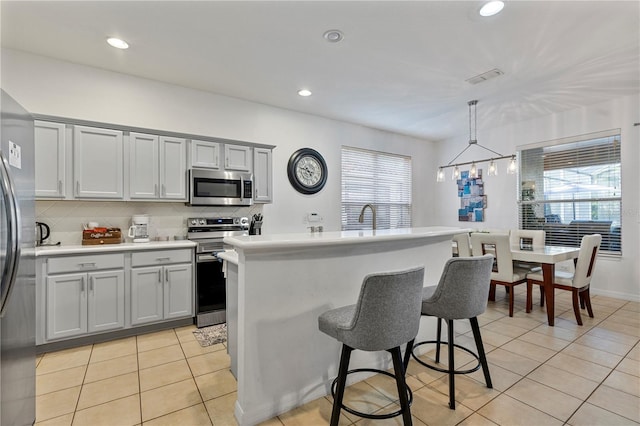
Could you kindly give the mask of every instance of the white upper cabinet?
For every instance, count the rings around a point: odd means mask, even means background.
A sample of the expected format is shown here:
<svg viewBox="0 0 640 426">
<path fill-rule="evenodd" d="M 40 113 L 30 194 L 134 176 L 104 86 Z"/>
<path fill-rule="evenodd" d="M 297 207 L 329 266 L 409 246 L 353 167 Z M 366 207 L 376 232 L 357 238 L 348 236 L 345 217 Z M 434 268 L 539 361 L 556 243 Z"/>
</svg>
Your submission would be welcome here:
<svg viewBox="0 0 640 426">
<path fill-rule="evenodd" d="M 220 144 L 215 142 L 194 140 L 191 140 L 190 161 L 190 167 L 196 168 L 219 169 L 220 167 L 219 161 L 220 155 Z"/>
<path fill-rule="evenodd" d="M 186 139 L 167 137 L 160 137 L 160 198 L 164 199 L 181 200 L 186 200 L 186 167 L 187 163 L 186 156 Z"/>
<path fill-rule="evenodd" d="M 224 144 L 225 160 L 224 166 L 225 170 L 233 170 L 251 172 L 252 161 L 251 154 L 251 147 L 247 146 Z"/>
<path fill-rule="evenodd" d="M 186 140 L 181 138 L 166 137 L 132 132 L 129 138 L 129 198 L 134 199 L 155 199 L 186 200 Z"/>
<path fill-rule="evenodd" d="M 129 138 L 129 190 L 130 198 L 135 199 L 157 199 L 159 196 L 159 137 L 155 135 L 151 135 L 131 132 Z"/>
<path fill-rule="evenodd" d="M 74 126 L 74 162 L 73 166 L 74 174 L 74 194 L 76 198 L 123 199 L 123 132 L 118 130 L 106 129 L 82 126 Z"/>
<path fill-rule="evenodd" d="M 35 196 L 38 198 L 64 198 L 66 193 L 65 183 L 66 163 L 66 144 L 65 125 L 51 122 L 35 121 L 34 126 L 35 148 Z"/>
<path fill-rule="evenodd" d="M 272 149 L 254 148 L 254 178 L 253 182 L 254 188 L 254 202 L 259 203 L 269 203 L 273 201 L 272 186 Z"/>
</svg>

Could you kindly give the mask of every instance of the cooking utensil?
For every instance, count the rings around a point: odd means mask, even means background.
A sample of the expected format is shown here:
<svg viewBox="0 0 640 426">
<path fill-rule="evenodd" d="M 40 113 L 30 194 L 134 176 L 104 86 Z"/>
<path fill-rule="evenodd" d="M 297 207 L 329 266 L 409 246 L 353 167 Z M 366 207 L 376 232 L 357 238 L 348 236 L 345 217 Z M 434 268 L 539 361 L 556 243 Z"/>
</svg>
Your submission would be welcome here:
<svg viewBox="0 0 640 426">
<path fill-rule="evenodd" d="M 36 229 L 36 245 L 39 246 L 43 245 L 44 241 L 50 236 L 50 227 L 46 224 L 42 222 L 37 222 L 35 223 Z"/>
</svg>

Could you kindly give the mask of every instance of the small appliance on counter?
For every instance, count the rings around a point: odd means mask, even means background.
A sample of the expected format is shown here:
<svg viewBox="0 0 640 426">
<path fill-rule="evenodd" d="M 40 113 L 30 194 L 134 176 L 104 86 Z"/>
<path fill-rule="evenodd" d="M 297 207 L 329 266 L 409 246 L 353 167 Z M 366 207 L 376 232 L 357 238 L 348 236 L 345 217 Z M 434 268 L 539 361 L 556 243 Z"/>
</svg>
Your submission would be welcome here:
<svg viewBox="0 0 640 426">
<path fill-rule="evenodd" d="M 91 245 L 114 244 L 120 244 L 122 241 L 122 234 L 120 228 L 116 228 L 100 227 L 98 223 L 94 222 L 89 222 L 89 224 L 83 226 L 83 230 L 82 245 Z"/>
<path fill-rule="evenodd" d="M 150 242 L 149 233 L 149 216 L 145 214 L 143 215 L 134 215 L 132 218 L 132 224 L 129 228 L 128 232 L 128 236 L 133 239 L 134 243 Z"/>
<path fill-rule="evenodd" d="M 46 239 L 49 238 L 50 234 L 50 229 L 48 225 L 42 222 L 35 222 L 36 238 L 36 246 L 40 246 L 44 245 Z"/>
<path fill-rule="evenodd" d="M 249 229 L 249 235 L 261 235 L 261 230 L 263 217 L 262 214 L 258 213 L 253 215 Z"/>
</svg>

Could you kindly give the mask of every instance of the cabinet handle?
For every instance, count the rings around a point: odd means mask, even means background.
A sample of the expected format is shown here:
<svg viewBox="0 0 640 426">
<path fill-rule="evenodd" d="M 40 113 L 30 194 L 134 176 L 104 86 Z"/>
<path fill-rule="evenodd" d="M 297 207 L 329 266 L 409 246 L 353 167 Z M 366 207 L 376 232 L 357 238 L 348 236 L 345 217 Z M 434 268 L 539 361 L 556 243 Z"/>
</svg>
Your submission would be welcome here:
<svg viewBox="0 0 640 426">
<path fill-rule="evenodd" d="M 166 188 L 165 184 L 162 184 L 162 191 L 161 196 L 166 196 Z"/>
<path fill-rule="evenodd" d="M 162 281 L 162 272 L 160 269 L 158 272 L 158 282 L 161 283 Z"/>
<path fill-rule="evenodd" d="M 169 282 L 169 272 L 166 268 L 165 270 L 165 281 L 168 282 Z"/>
<path fill-rule="evenodd" d="M 58 194 L 60 195 L 62 192 L 62 182 L 60 179 L 58 182 Z"/>
<path fill-rule="evenodd" d="M 79 196 L 80 194 L 80 182 L 78 181 L 76 181 L 76 196 Z"/>
<path fill-rule="evenodd" d="M 228 168 L 229 166 L 229 158 L 227 157 L 225 161 L 225 167 Z"/>
<path fill-rule="evenodd" d="M 89 291 L 92 292 L 93 292 L 94 288 L 94 281 L 95 277 L 90 277 L 89 280 Z"/>
<path fill-rule="evenodd" d="M 158 184 L 155 184 L 154 187 L 154 196 L 158 196 L 159 195 L 158 192 Z"/>
<path fill-rule="evenodd" d="M 84 263 L 80 263 L 78 264 L 80 268 L 94 268 L 96 267 L 96 263 L 94 262 L 88 262 Z"/>
<path fill-rule="evenodd" d="M 171 258 L 169 257 L 160 257 L 155 259 L 157 260 L 155 261 L 170 261 Z"/>
<path fill-rule="evenodd" d="M 85 291 L 85 277 L 83 276 L 81 280 L 81 292 L 84 293 Z"/>
</svg>

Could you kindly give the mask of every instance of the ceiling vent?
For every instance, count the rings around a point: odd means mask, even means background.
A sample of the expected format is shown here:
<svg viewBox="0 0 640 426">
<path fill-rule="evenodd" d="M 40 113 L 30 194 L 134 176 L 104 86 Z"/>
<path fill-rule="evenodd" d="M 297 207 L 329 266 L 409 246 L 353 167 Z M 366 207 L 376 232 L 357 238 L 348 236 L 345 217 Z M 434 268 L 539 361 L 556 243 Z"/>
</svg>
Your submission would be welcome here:
<svg viewBox="0 0 640 426">
<path fill-rule="evenodd" d="M 496 68 L 465 80 L 467 82 L 474 85 L 502 75 L 504 74 L 504 72 Z"/>
</svg>

